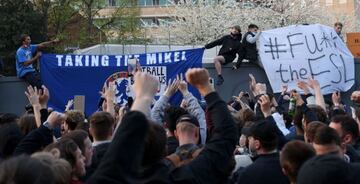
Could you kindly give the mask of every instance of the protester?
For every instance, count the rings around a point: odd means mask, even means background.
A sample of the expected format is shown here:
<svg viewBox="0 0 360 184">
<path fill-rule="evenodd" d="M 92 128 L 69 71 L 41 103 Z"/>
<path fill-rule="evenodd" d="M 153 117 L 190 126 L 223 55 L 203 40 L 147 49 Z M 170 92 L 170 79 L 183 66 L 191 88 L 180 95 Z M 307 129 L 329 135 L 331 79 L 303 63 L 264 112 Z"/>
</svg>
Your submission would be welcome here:
<svg viewBox="0 0 360 184">
<path fill-rule="evenodd" d="M 62 158 L 69 162 L 71 166 L 71 184 L 79 184 L 83 183 L 80 179 L 86 174 L 85 165 L 85 157 L 83 156 L 81 151 L 75 142 L 70 139 L 62 139 L 57 142 L 49 145 L 44 149 L 44 150 L 48 152 L 54 152 L 58 151 L 60 154 L 60 158 Z"/>
<path fill-rule="evenodd" d="M 261 109 L 263 113 L 266 120 L 258 123 L 252 126 L 250 130 L 249 143 L 249 151 L 255 154 L 258 158 L 250 165 L 242 170 L 239 171 L 240 173 L 236 183 L 250 183 L 254 184 L 259 183 L 272 183 L 276 184 L 285 183 L 290 183 L 286 177 L 282 172 L 279 159 L 279 153 L 277 149 L 278 143 L 278 134 L 275 132 L 279 131 L 277 127 L 274 123 L 271 115 L 270 104 L 270 98 L 266 95 L 264 95 L 259 98 L 259 102 L 261 105 Z"/>
<path fill-rule="evenodd" d="M 217 56 L 214 58 L 214 62 L 218 77 L 217 78 L 216 84 L 218 85 L 222 85 L 224 81 L 224 79 L 222 75 L 222 66 L 220 65 L 225 65 L 232 62 L 236 57 L 236 55 L 240 48 L 242 47 L 241 42 L 241 30 L 240 26 L 233 26 L 230 30 L 230 34 L 225 36 L 219 39 L 205 45 L 205 49 L 209 49 L 214 47 L 217 46 L 222 45 Z"/>
<path fill-rule="evenodd" d="M 298 140 L 296 140 L 287 143 L 282 150 L 280 156 L 280 161 L 283 173 L 289 178 L 291 184 L 296 184 L 298 173 L 301 167 L 306 161 L 315 156 L 315 152 L 314 148 L 310 146 L 310 145 Z"/>
<path fill-rule="evenodd" d="M 93 153 L 91 161 L 91 165 L 87 167 L 87 171 L 86 174 L 87 178 L 89 178 L 99 165 L 109 147 L 113 135 L 114 127 L 114 118 L 109 114 L 111 113 L 103 112 L 95 112 L 90 118 L 90 126 L 89 131 L 91 135 L 93 138 L 93 144 L 92 142 L 93 149 Z"/>
<path fill-rule="evenodd" d="M 340 22 L 336 22 L 334 25 L 334 29 L 335 31 L 342 41 L 344 41 L 344 38 L 342 34 L 343 24 Z"/>
<path fill-rule="evenodd" d="M 236 63 L 233 67 L 233 69 L 238 69 L 240 66 L 243 60 L 245 59 L 249 60 L 249 62 L 253 63 L 262 68 L 263 68 L 262 64 L 259 62 L 258 55 L 257 47 L 256 42 L 258 39 L 261 33 L 261 32 L 258 33 L 259 26 L 258 28 L 258 26 L 254 24 L 250 24 L 248 27 L 248 32 L 246 33 L 245 34 L 242 40 L 242 43 L 243 45 L 238 52 L 239 52 L 239 57 Z"/>
<path fill-rule="evenodd" d="M 51 41 L 43 42 L 39 44 L 35 45 L 31 44 L 31 40 L 30 36 L 26 34 L 22 34 L 20 39 L 21 43 L 21 47 L 17 50 L 16 55 L 16 65 L 17 75 L 18 77 L 23 79 L 27 82 L 32 86 L 38 88 L 36 89 L 41 89 L 42 85 L 39 74 L 36 71 L 33 66 L 34 62 L 35 64 L 41 56 L 42 52 L 40 50 L 52 44 L 57 43 L 60 41 L 57 39 Z"/>
</svg>

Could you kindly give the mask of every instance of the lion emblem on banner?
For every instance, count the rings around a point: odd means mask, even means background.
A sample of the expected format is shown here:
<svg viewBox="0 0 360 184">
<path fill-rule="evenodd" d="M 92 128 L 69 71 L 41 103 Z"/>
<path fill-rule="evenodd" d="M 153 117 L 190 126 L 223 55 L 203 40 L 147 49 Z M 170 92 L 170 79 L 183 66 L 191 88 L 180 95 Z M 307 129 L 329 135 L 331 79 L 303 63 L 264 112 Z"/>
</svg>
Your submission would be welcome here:
<svg viewBox="0 0 360 184">
<path fill-rule="evenodd" d="M 111 82 L 115 82 L 116 90 L 115 96 L 116 96 L 114 104 L 115 103 L 121 105 L 126 105 L 124 104 L 128 103 L 128 99 L 129 97 L 133 97 L 133 94 L 131 88 L 131 84 L 133 83 L 133 79 L 130 77 L 129 76 L 127 72 L 117 72 L 108 77 L 106 81 L 105 82 L 104 86 L 109 84 Z"/>
</svg>

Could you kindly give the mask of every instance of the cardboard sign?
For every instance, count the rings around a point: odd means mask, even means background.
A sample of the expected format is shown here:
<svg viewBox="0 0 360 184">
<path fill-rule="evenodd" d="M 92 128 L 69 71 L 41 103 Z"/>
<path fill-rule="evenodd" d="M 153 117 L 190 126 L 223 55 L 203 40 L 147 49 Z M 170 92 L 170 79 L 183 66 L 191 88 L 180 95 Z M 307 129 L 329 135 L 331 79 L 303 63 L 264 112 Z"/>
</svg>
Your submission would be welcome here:
<svg viewBox="0 0 360 184">
<path fill-rule="evenodd" d="M 281 86 L 285 84 L 289 86 L 289 89 L 296 89 L 301 92 L 297 87 L 297 80 L 306 80 L 309 78 L 313 78 L 319 81 L 323 94 L 329 94 L 336 90 L 345 91 L 349 90 L 354 84 L 355 71 L 354 70 L 354 60 L 353 56 L 345 44 L 336 33 L 333 28 L 318 24 L 313 25 L 296 25 L 262 32 L 260 36 L 259 44 L 259 53 L 263 65 L 272 88 L 274 92 L 281 92 Z"/>
</svg>

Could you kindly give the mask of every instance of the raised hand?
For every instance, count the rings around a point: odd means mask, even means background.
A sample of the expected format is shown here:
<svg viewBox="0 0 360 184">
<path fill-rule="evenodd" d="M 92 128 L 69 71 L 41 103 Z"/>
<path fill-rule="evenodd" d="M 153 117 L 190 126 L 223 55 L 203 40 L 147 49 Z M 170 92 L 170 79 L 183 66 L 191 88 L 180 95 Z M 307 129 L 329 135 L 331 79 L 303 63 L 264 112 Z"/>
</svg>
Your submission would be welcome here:
<svg viewBox="0 0 360 184">
<path fill-rule="evenodd" d="M 287 93 L 288 87 L 287 85 L 282 85 L 281 94 L 284 95 Z"/>
<path fill-rule="evenodd" d="M 180 92 L 184 95 L 188 94 L 189 93 L 188 89 L 188 85 L 187 82 L 183 80 L 183 76 L 180 74 L 178 77 L 179 83 L 178 88 Z"/>
<path fill-rule="evenodd" d="M 72 99 L 70 99 L 67 103 L 65 107 L 65 112 L 70 110 L 74 103 L 74 100 Z"/>
<path fill-rule="evenodd" d="M 233 96 L 233 99 L 238 102 L 240 102 L 242 97 L 243 97 L 245 93 L 242 91 L 241 91 L 238 96 Z"/>
<path fill-rule="evenodd" d="M 319 89 L 320 89 L 320 85 L 318 81 L 314 79 L 308 79 L 307 83 L 310 88 L 314 90 Z"/>
<path fill-rule="evenodd" d="M 47 108 L 48 101 L 50 97 L 49 90 L 45 87 L 47 86 L 42 85 L 42 92 L 41 94 L 39 90 L 39 102 L 42 108 Z"/>
<path fill-rule="evenodd" d="M 167 86 L 165 91 L 164 94 L 166 96 L 170 98 L 171 97 L 175 94 L 178 89 L 180 81 L 178 79 L 174 79 L 172 82 L 171 79 L 170 79 Z"/>
<path fill-rule="evenodd" d="M 340 106 L 341 104 L 341 95 L 339 91 L 336 91 L 332 93 L 332 101 L 334 105 L 335 106 Z"/>
<path fill-rule="evenodd" d="M 39 93 L 37 88 L 35 87 L 33 88 L 32 86 L 28 86 L 27 89 L 27 91 L 25 91 L 25 95 L 26 95 L 29 101 L 32 106 L 40 105 L 39 98 Z"/>
<path fill-rule="evenodd" d="M 302 90 L 303 90 L 305 95 L 309 94 L 309 87 L 308 83 L 307 83 L 304 81 L 298 80 L 297 83 L 298 88 Z"/>
<path fill-rule="evenodd" d="M 51 41 L 54 43 L 56 43 L 60 42 L 59 38 L 57 38 Z"/>
<path fill-rule="evenodd" d="M 265 118 L 271 115 L 271 103 L 270 99 L 268 95 L 262 95 L 258 100 L 259 105 L 260 103 L 261 110 L 263 113 Z"/>
<path fill-rule="evenodd" d="M 58 125 L 62 125 L 60 124 L 64 121 L 62 120 L 65 120 L 65 115 L 62 113 L 55 111 L 54 111 L 48 116 L 47 121 L 51 126 L 53 128 L 57 126 Z"/>
<path fill-rule="evenodd" d="M 204 96 L 214 91 L 214 90 L 210 84 L 209 79 L 209 74 L 207 70 L 203 68 L 192 68 L 194 69 L 189 69 L 186 73 L 186 80 L 193 86 L 198 89 L 201 95 Z"/>
<path fill-rule="evenodd" d="M 153 101 L 154 96 L 157 92 L 159 85 L 159 81 L 156 77 L 152 76 L 149 74 L 141 72 L 137 72 L 134 77 L 134 83 L 133 88 L 135 95 L 135 99 L 133 104 L 131 110 L 136 110 L 144 113 L 145 115 L 150 116 L 150 107 Z"/>
<path fill-rule="evenodd" d="M 262 83 L 257 83 L 255 86 L 255 94 L 259 95 L 262 94 L 266 94 L 267 91 L 266 84 Z"/>
</svg>

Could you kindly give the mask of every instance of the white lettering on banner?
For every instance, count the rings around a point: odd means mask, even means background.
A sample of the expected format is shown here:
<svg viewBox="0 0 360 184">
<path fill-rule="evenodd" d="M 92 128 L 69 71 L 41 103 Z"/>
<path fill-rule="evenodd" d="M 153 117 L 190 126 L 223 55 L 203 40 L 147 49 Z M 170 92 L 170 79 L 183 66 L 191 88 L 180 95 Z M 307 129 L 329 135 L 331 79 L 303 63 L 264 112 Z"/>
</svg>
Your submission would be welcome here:
<svg viewBox="0 0 360 184">
<path fill-rule="evenodd" d="M 154 76 L 158 78 L 160 83 L 159 89 L 158 90 L 157 95 L 163 94 L 165 90 L 166 86 L 167 76 L 167 67 L 163 66 L 158 67 L 156 66 L 145 66 L 147 67 L 142 67 L 142 72 L 145 72 Z"/>
<path fill-rule="evenodd" d="M 56 55 L 57 61 L 58 61 L 57 65 L 61 67 L 102 67 L 115 66 L 119 67 L 123 66 L 127 66 L 128 59 L 135 58 L 140 58 L 140 55 L 117 55 L 113 56 L 103 55 Z M 181 52 L 158 53 L 146 54 L 146 65 L 151 65 L 172 63 L 183 62 L 187 60 L 186 55 L 186 50 Z"/>
<path fill-rule="evenodd" d="M 354 68 L 354 58 L 346 46 L 336 33 L 333 28 L 326 26 L 317 24 L 313 25 L 299 25 L 286 27 L 262 32 L 260 36 L 259 45 L 259 54 L 268 78 L 274 92 L 281 92 L 281 86 L 285 84 L 289 86 L 289 89 L 298 89 L 296 84 L 298 80 L 305 80 L 309 78 L 313 78 L 319 81 L 323 94 L 329 94 L 336 90 L 345 91 L 349 90 L 354 84 L 355 71 Z"/>
</svg>

